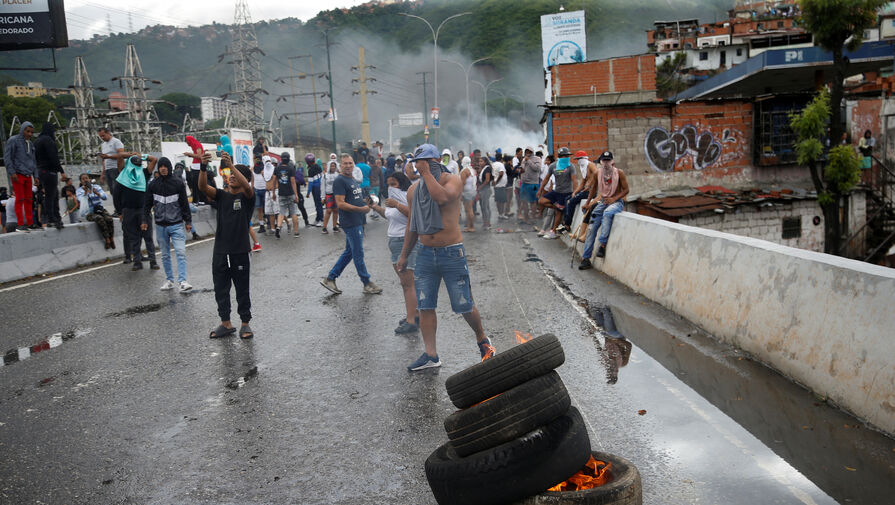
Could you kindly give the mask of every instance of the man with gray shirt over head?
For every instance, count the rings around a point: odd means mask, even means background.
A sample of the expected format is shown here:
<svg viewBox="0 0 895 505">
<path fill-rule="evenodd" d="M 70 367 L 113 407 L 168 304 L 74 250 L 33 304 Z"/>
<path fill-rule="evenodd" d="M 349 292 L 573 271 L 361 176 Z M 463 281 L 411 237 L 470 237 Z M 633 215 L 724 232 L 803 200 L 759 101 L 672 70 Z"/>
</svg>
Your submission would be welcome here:
<svg viewBox="0 0 895 505">
<path fill-rule="evenodd" d="M 405 235 L 403 250 L 396 266 L 399 273 L 406 271 L 409 256 L 419 242 L 414 278 L 421 329 L 426 351 L 415 361 L 408 366 L 408 371 L 417 371 L 442 366 L 436 347 L 437 318 L 435 313 L 440 285 L 444 281 L 454 312 L 463 316 L 475 334 L 482 361 L 492 357 L 497 353 L 490 340 L 486 337 L 479 313 L 472 297 L 468 267 L 462 234 L 459 227 L 460 199 L 463 187 L 459 177 L 448 172 L 438 161 L 440 156 L 435 146 L 431 144 L 423 144 L 414 151 L 413 158 L 420 176 L 419 182 L 410 187 L 407 196 L 411 212 Z"/>
<path fill-rule="evenodd" d="M 36 161 L 35 148 L 32 139 L 34 128 L 32 123 L 25 121 L 21 125 L 19 134 L 11 137 L 6 144 L 4 152 L 4 161 L 9 178 L 12 185 L 15 199 L 14 210 L 17 224 L 16 231 L 25 232 L 32 230 L 41 230 L 41 227 L 34 222 L 32 180 L 36 173 Z"/>
</svg>

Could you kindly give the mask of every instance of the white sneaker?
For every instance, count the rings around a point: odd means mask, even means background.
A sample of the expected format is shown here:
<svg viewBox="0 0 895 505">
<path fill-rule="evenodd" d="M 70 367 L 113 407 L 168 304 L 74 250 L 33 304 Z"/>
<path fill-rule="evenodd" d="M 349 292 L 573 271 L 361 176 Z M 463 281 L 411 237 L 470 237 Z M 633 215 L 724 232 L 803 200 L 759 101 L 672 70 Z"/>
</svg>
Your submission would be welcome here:
<svg viewBox="0 0 895 505">
<path fill-rule="evenodd" d="M 179 291 L 182 293 L 189 291 L 194 287 L 191 285 L 186 281 L 182 281 L 180 284 Z"/>
<path fill-rule="evenodd" d="M 543 236 L 544 239 L 549 239 L 547 240 L 554 239 L 555 239 L 559 236 L 552 230 L 548 230 Z"/>
<path fill-rule="evenodd" d="M 175 288 L 176 285 L 170 280 L 166 280 L 164 284 L 160 287 L 160 290 L 165 291 L 171 290 Z"/>
</svg>

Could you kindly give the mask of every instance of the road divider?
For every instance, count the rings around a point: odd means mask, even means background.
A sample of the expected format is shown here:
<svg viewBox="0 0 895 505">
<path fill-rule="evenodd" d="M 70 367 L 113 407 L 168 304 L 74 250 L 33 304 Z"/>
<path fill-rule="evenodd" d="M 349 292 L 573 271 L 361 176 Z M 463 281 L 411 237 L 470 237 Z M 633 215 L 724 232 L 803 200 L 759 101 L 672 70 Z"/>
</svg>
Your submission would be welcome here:
<svg viewBox="0 0 895 505">
<path fill-rule="evenodd" d="M 895 297 L 895 270 L 884 267 L 706 229 L 696 228 L 625 212 L 615 216 L 605 260 L 594 259 L 595 266 L 635 291 L 679 314 L 723 341 L 741 349 L 809 389 L 891 435 L 895 432 L 895 312 L 890 308 Z"/>
</svg>

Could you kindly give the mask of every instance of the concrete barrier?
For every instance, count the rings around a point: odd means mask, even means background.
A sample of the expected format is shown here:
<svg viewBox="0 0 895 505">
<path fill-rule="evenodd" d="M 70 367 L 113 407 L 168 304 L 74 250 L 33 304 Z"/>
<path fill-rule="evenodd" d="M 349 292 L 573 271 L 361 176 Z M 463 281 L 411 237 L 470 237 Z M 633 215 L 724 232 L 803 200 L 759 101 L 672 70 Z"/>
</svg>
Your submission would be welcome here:
<svg viewBox="0 0 895 505">
<path fill-rule="evenodd" d="M 49 227 L 44 231 L 25 233 L 8 233 L 0 235 L 0 283 L 13 281 L 36 275 L 56 272 L 103 261 L 107 259 L 123 257 L 123 246 L 120 226 L 116 220 L 115 249 L 105 249 L 98 227 L 94 222 L 68 224 L 61 230 Z M 215 232 L 216 212 L 210 207 L 201 205 L 193 215 L 194 230 L 201 236 L 211 235 Z"/>
<path fill-rule="evenodd" d="M 760 240 L 677 224 L 624 212 L 615 218 L 605 260 L 595 262 L 605 273 L 696 324 L 722 340 L 744 350 L 770 366 L 891 435 L 895 432 L 895 270 L 824 254 L 787 247 Z"/>
</svg>

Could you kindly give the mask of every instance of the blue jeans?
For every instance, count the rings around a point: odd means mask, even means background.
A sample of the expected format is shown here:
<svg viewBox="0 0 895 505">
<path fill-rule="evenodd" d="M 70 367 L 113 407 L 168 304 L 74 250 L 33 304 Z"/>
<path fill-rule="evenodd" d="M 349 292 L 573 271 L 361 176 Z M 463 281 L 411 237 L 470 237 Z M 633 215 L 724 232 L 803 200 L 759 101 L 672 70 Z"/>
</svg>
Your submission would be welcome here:
<svg viewBox="0 0 895 505">
<path fill-rule="evenodd" d="M 364 234 L 364 225 L 342 228 L 345 235 L 346 241 L 346 247 L 329 273 L 328 277 L 334 280 L 338 278 L 349 263 L 353 260 L 356 270 L 364 285 L 370 283 L 370 276 L 366 268 L 364 260 L 363 242 Z"/>
<path fill-rule="evenodd" d="M 174 282 L 173 270 L 171 261 L 170 246 L 172 242 L 177 259 L 178 275 L 178 283 L 187 280 L 187 266 L 185 250 L 185 242 L 186 238 L 184 222 L 172 225 L 168 226 L 156 225 L 157 237 L 161 251 L 161 257 L 167 280 Z"/>
<path fill-rule="evenodd" d="M 608 206 L 603 203 L 597 204 L 594 208 L 591 215 L 590 225 L 586 239 L 583 255 L 583 259 L 589 259 L 593 252 L 597 231 L 600 230 L 599 243 L 604 247 L 608 241 L 614 216 L 624 210 L 624 202 L 620 200 Z"/>
<path fill-rule="evenodd" d="M 468 266 L 463 243 L 445 247 L 432 247 L 417 245 L 416 269 L 414 271 L 414 280 L 418 306 L 418 310 L 436 310 L 440 286 L 443 280 L 448 293 L 453 311 L 458 314 L 470 313 L 475 307 L 471 291 Z"/>
</svg>

